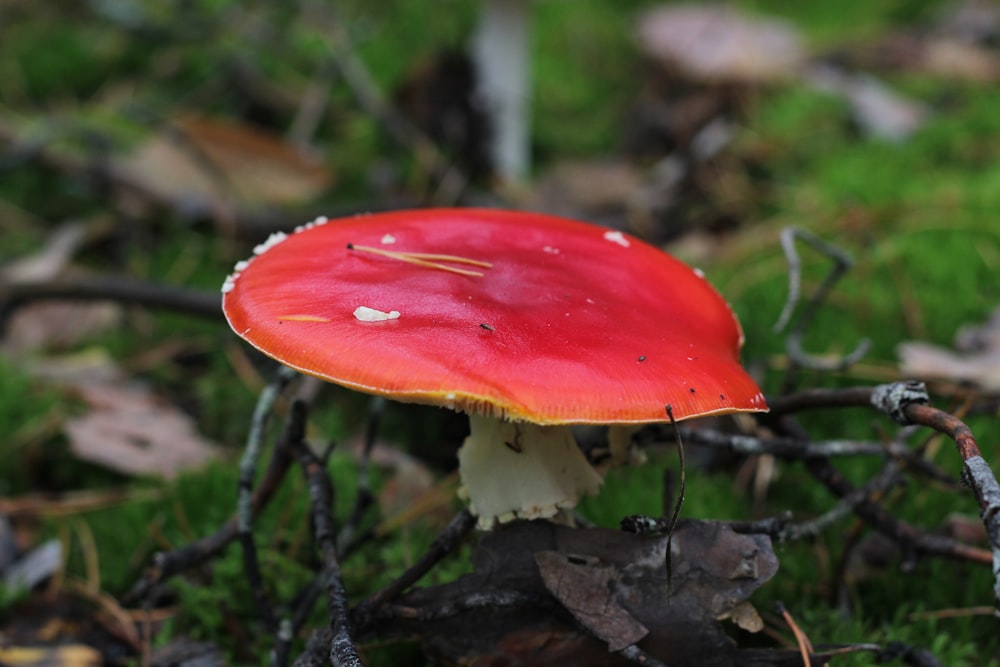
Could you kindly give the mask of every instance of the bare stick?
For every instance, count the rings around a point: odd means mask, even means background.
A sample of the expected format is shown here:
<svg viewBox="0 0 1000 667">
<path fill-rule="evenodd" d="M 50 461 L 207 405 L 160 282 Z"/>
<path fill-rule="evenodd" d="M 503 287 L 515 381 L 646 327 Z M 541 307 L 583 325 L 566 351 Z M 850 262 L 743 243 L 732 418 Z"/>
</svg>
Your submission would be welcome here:
<svg viewBox="0 0 1000 667">
<path fill-rule="evenodd" d="M 405 571 L 396 579 L 381 590 L 370 596 L 356 607 L 355 617 L 364 618 L 370 615 L 374 609 L 394 599 L 419 580 L 447 555 L 453 551 L 475 525 L 476 519 L 468 509 L 463 509 L 455 515 L 446 527 L 434 540 L 425 554 L 413 565 Z"/>
<path fill-rule="evenodd" d="M 309 491 L 312 517 L 315 535 L 320 553 L 332 633 L 329 646 L 329 658 L 334 667 L 359 667 L 363 664 L 351 637 L 348 601 L 342 578 L 336 543 L 336 531 L 332 515 L 334 490 L 324 464 L 302 441 L 294 444 L 294 453 L 304 471 Z"/>
<path fill-rule="evenodd" d="M 832 361 L 822 359 L 803 351 L 802 340 L 816 313 L 836 282 L 853 264 L 853 259 L 837 246 L 826 242 L 811 232 L 800 228 L 788 227 L 781 232 L 781 242 L 789 267 L 789 296 L 774 328 L 776 332 L 782 331 L 790 321 L 800 297 L 801 287 L 801 262 L 794 244 L 797 239 L 803 241 L 825 256 L 833 260 L 833 266 L 823 282 L 809 300 L 800 314 L 798 320 L 786 339 L 786 350 L 794 367 L 807 368 L 817 370 L 842 370 L 857 362 L 866 354 L 870 346 L 870 340 L 863 338 L 852 352 Z"/>
<path fill-rule="evenodd" d="M 789 437 L 772 437 L 764 438 L 741 434 L 727 433 L 708 428 L 678 427 L 681 436 L 689 444 L 718 448 L 744 455 L 772 455 L 788 460 L 801 460 L 811 458 L 830 458 L 852 456 L 886 456 L 904 463 L 906 467 L 945 485 L 955 486 L 960 482 L 921 456 L 919 452 L 908 446 L 903 441 L 879 442 L 834 439 L 817 441 L 805 440 Z M 651 425 L 647 430 L 652 438 L 662 439 L 664 427 L 660 425 Z"/>
<path fill-rule="evenodd" d="M 239 465 L 238 497 L 237 504 L 237 533 L 242 549 L 245 570 L 260 615 L 269 631 L 276 628 L 274 617 L 265 593 L 252 531 L 252 498 L 253 480 L 261 455 L 265 430 L 276 402 L 282 391 L 296 374 L 295 370 L 280 366 L 275 378 L 261 393 L 254 411 L 245 449 Z M 300 419 L 304 421 L 304 412 Z"/>
<path fill-rule="evenodd" d="M 686 469 L 683 443 L 678 432 L 676 437 L 679 471 L 678 494 L 668 523 L 666 533 L 667 537 L 665 551 L 665 565 L 667 577 L 667 591 L 668 597 L 672 590 L 672 539 L 683 504 L 685 496 L 686 484 Z M 668 404 L 664 408 L 676 433 L 676 423 L 673 413 L 672 406 Z"/>
<path fill-rule="evenodd" d="M 152 566 L 124 597 L 124 603 L 131 604 L 148 596 L 154 588 L 176 574 L 195 567 L 216 556 L 238 536 L 238 518 L 235 514 L 213 534 L 173 551 L 157 553 L 154 557 Z M 290 441 L 304 431 L 304 424 L 295 424 L 289 420 L 276 446 L 260 482 L 254 490 L 250 504 L 250 513 L 255 516 L 269 503 L 284 477 L 292 461 L 289 451 Z"/>
<path fill-rule="evenodd" d="M 895 383 L 871 388 L 853 388 L 841 390 L 815 390 L 792 395 L 770 402 L 771 412 L 769 420 L 807 408 L 865 406 L 874 407 L 900 423 L 924 425 L 950 437 L 955 443 L 964 465 L 963 477 L 975 494 L 986 531 L 990 549 L 984 560 L 992 564 L 994 576 L 994 601 L 1000 610 L 1000 487 L 989 465 L 982 456 L 971 430 L 960 419 L 927 405 L 929 399 L 922 383 Z M 892 538 L 923 551 L 984 562 L 983 551 L 942 537 L 923 534 L 908 524 L 896 520 L 874 504 L 862 504 L 858 513 Z M 850 493 L 853 488 L 827 461 L 809 461 L 811 471 L 840 496 Z"/>
<path fill-rule="evenodd" d="M 159 308 L 214 319 L 222 319 L 219 294 L 215 292 L 198 291 L 136 280 L 125 276 L 114 277 L 61 279 L 45 282 L 17 283 L 0 285 L 0 331 L 17 309 L 33 302 L 47 300 L 94 301 L 108 301 L 153 308 Z"/>
</svg>

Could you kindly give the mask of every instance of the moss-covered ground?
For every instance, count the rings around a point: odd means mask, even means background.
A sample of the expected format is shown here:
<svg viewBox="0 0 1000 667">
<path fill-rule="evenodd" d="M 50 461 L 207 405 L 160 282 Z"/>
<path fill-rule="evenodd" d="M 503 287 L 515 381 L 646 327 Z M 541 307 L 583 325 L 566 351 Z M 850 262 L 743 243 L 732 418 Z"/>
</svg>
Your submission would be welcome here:
<svg viewBox="0 0 1000 667">
<path fill-rule="evenodd" d="M 867 337 L 873 348 L 861 363 L 842 373 L 804 373 L 800 387 L 870 384 L 896 377 L 896 345 L 913 338 L 947 345 L 962 324 L 982 321 L 1000 300 L 1000 93 L 996 87 L 913 73 L 887 73 L 885 80 L 932 110 L 927 124 L 904 142 L 891 143 L 860 137 L 843 102 L 800 85 L 781 86 L 749 100 L 732 153 L 759 167 L 740 203 L 746 216 L 702 263 L 707 275 L 734 306 L 746 332 L 745 358 L 770 392 L 780 390 L 786 361 L 783 337 L 772 330 L 788 291 L 787 267 L 778 240 L 782 227 L 808 228 L 850 253 L 856 261 L 806 333 L 805 348 L 819 354 L 842 354 Z M 271 371 L 247 369 L 233 335 L 220 320 L 137 310 L 120 327 L 80 345 L 104 353 L 195 416 L 201 431 L 224 446 L 223 458 L 167 484 L 152 477 L 132 479 L 71 457 L 59 424 L 86 409 L 79 400 L 31 376 L 19 360 L 0 361 L 0 496 L 123 489 L 136 496 L 97 510 L 39 518 L 29 525 L 36 541 L 55 536 L 68 545 L 64 576 L 93 581 L 113 597 L 127 592 L 155 552 L 210 533 L 234 512 L 238 459 L 258 390 Z M 102 3 L 43 5 L 16 1 L 0 8 L 0 120 L 21 129 L 58 126 L 76 150 L 99 150 L 87 133 L 109 128 L 116 143 L 138 141 L 149 116 L 180 104 L 223 116 L 251 113 L 219 80 L 223 68 L 244 57 L 267 75 L 297 91 L 316 73 L 324 51 L 322 30 L 297 24 L 292 9 L 269 12 L 277 48 L 250 53 L 223 28 L 236 3 L 217 0 L 180 25 L 175 15 L 186 3 Z M 837 591 L 837 566 L 846 542 L 865 531 L 849 517 L 815 540 L 777 546 L 781 573 L 753 599 L 766 615 L 781 600 L 815 643 L 903 643 L 929 649 L 949 667 L 1000 666 L 997 619 L 987 614 L 950 616 L 938 610 L 990 606 L 992 581 L 988 568 L 929 558 L 904 571 L 895 562 Z M 537 3 L 534 30 L 534 142 L 539 172 L 556 160 L 611 155 L 620 144 L 625 114 L 644 70 L 629 33 L 641 1 Z M 96 272 L 112 268 L 136 278 L 214 291 L 248 246 L 167 212 L 135 220 L 112 242 L 87 249 L 80 262 Z M 436 47 L 460 47 L 474 21 L 474 2 L 340 2 L 342 18 L 378 85 L 388 89 Z M 100 188 L 11 154 L 0 155 L 0 263 L 39 249 L 56 222 L 100 216 L 108 206 Z M 269 640 L 252 632 L 255 615 L 239 552 L 234 546 L 208 569 L 174 580 L 178 606 L 155 641 L 182 636 L 218 642 L 238 662 L 266 662 Z M 372 164 L 385 159 L 415 169 L 405 150 L 389 141 L 341 83 L 332 82 L 332 110 L 315 138 L 338 179 L 323 203 L 333 210 L 376 206 L 369 180 Z M 754 499 L 745 478 L 725 471 L 688 470 L 685 517 L 753 519 L 792 508 L 799 519 L 821 514 L 835 502 L 801 465 L 780 463 L 766 495 Z M 738 3 L 749 10 L 786 16 L 817 52 L 933 20 L 939 5 L 925 2 L 848 0 L 823 4 L 764 0 Z M 313 561 L 304 481 L 293 473 L 256 526 L 268 591 L 287 601 L 310 581 Z M 418 557 L 440 526 L 440 519 L 423 517 L 371 544 L 343 565 L 347 589 L 360 598 Z M 674 457 L 653 451 L 649 465 L 613 472 L 599 498 L 585 501 L 582 513 L 600 525 L 614 526 L 624 514 L 661 512 L 662 467 L 674 465 Z M 977 515 L 972 495 L 916 482 L 894 491 L 884 504 L 897 516 L 933 531 L 950 514 Z M 314 405 L 309 432 L 315 441 L 346 440 L 361 428 L 365 401 L 330 390 Z M 804 423 L 816 437 L 873 439 L 892 426 L 867 410 L 806 413 Z M 435 432 L 435 411 L 389 412 L 387 438 L 413 442 Z M 340 518 L 348 513 L 356 484 L 354 459 L 339 449 L 330 460 Z M 987 459 L 999 468 L 996 413 L 968 418 Z M 404 664 L 417 659 L 412 647 L 371 647 L 372 664 Z M 828 268 L 825 260 L 803 247 L 805 292 L 815 288 Z M 851 460 L 837 463 L 853 479 L 862 480 L 878 469 L 879 461 Z M 961 465 L 949 442 L 940 444 L 934 462 L 956 475 Z M 0 624 L 16 615 L 26 596 L 6 591 Z M 178 342 L 184 353 L 150 364 L 145 353 Z M 462 553 L 429 578 L 444 581 L 465 567 Z M 840 658 L 836 665 L 870 665 L 863 656 Z M 137 29 L 116 12 L 135 12 Z M 951 408 L 958 401 L 945 395 L 938 404 Z"/>
</svg>

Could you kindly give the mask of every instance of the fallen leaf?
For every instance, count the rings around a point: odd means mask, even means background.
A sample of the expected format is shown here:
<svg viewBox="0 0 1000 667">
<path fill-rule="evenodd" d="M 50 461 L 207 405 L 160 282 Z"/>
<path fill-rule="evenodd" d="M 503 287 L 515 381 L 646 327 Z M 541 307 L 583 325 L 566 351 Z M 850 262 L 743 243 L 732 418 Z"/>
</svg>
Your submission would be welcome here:
<svg viewBox="0 0 1000 667">
<path fill-rule="evenodd" d="M 3 572 L 3 583 L 6 588 L 15 590 L 22 589 L 29 590 L 54 574 L 62 567 L 63 559 L 62 543 L 58 540 L 50 540 L 33 549 L 11 564 Z"/>
<path fill-rule="evenodd" d="M 18 309 L 7 325 L 0 347 L 4 356 L 9 359 L 17 359 L 32 351 L 45 350 L 63 350 L 71 348 L 107 332 L 121 322 L 122 310 L 118 304 L 107 302 L 48 301 L 29 304 Z"/>
<path fill-rule="evenodd" d="M 924 106 L 897 93 L 876 78 L 869 75 L 851 73 L 832 66 L 818 65 L 809 68 L 805 79 L 817 89 L 842 97 L 850 106 L 854 121 L 865 136 L 891 141 L 903 141 L 925 124 L 929 114 Z"/>
<path fill-rule="evenodd" d="M 43 349 L 65 349 L 106 331 L 120 321 L 122 311 L 119 305 L 108 302 L 46 301 L 27 304 L 18 308 L 6 323 L 0 343 L 0 353 L 13 360 L 31 351 Z M 0 286 L 48 282 L 66 274 L 70 260 L 96 230 L 97 224 L 70 223 L 60 226 L 50 234 L 43 248 L 36 252 L 0 267 Z"/>
<path fill-rule="evenodd" d="M 756 633 L 762 631 L 765 627 L 764 622 L 755 608 L 749 601 L 737 604 L 728 615 L 728 616 L 738 627 L 747 632 Z"/>
<path fill-rule="evenodd" d="M 430 495 L 436 495 L 437 477 L 425 463 L 411 455 L 399 446 L 387 441 L 375 440 L 369 455 L 370 463 L 386 470 L 387 478 L 380 486 L 376 497 L 381 515 L 385 517 L 395 517 L 424 504 Z M 450 497 L 446 503 L 427 507 L 435 523 L 446 524 L 452 515 L 452 503 Z M 359 461 L 365 445 L 360 437 L 345 444 L 345 448 Z"/>
<path fill-rule="evenodd" d="M 918 379 L 973 383 L 987 391 L 1000 391 L 1000 309 L 996 309 L 983 323 L 963 326 L 956 333 L 954 350 L 924 342 L 912 341 L 901 343 L 897 348 L 902 374 Z"/>
<path fill-rule="evenodd" d="M 572 215 L 589 219 L 615 212 L 621 217 L 632 199 L 643 185 L 643 175 L 639 168 L 626 162 L 605 160 L 590 162 L 563 162 L 546 171 L 538 180 L 527 203 L 528 208 L 560 215 Z"/>
<path fill-rule="evenodd" d="M 71 223 L 59 227 L 51 233 L 44 247 L 37 252 L 9 263 L 0 268 L 0 283 L 28 283 L 51 280 L 62 272 L 71 258 L 87 239 L 87 226 L 77 223 Z"/>
<path fill-rule="evenodd" d="M 721 667 L 740 663 L 744 653 L 725 633 L 717 619 L 734 613 L 749 595 L 777 572 L 777 561 L 767 536 L 737 534 L 723 524 L 705 521 L 681 521 L 672 541 L 673 576 L 669 589 L 665 568 L 666 536 L 640 536 L 602 528 L 570 528 L 536 520 L 508 523 L 485 535 L 472 555 L 474 571 L 451 583 L 410 591 L 398 601 L 407 614 L 380 628 L 380 635 L 422 636 L 427 651 L 447 664 L 518 665 L 570 664 L 579 666 L 628 664 L 621 656 L 609 655 L 608 650 L 635 644 L 649 655 L 673 666 Z"/>
<path fill-rule="evenodd" d="M 806 57 L 799 34 L 791 24 L 776 19 L 751 17 L 727 6 L 702 4 L 681 4 L 657 7 L 641 14 L 636 31 L 640 47 L 646 54 L 680 70 L 690 77 L 715 82 L 763 83 L 787 80 L 794 77 Z"/>
<path fill-rule="evenodd" d="M 983 324 L 968 325 L 960 327 L 955 337 L 955 345 L 958 350 L 968 353 L 988 352 L 1000 350 L 1000 309 L 995 309 Z"/>
<path fill-rule="evenodd" d="M 331 176 L 322 161 L 291 146 L 280 137 L 250 125 L 190 115 L 179 118 L 162 131 L 142 143 L 132 155 L 120 161 L 116 166 L 145 188 L 178 210 L 201 212 L 234 205 L 238 207 L 266 204 L 285 205 L 309 200 L 321 194 L 330 184 Z"/>
<path fill-rule="evenodd" d="M 973 383 L 990 392 L 1000 391 L 1000 350 L 987 353 L 961 353 L 928 343 L 916 342 L 906 342 L 897 346 L 897 354 L 900 360 L 901 373 L 905 376 L 918 379 Z"/>
<path fill-rule="evenodd" d="M 14 646 L 0 648 L 0 663 L 14 667 L 97 667 L 104 664 L 103 658 L 99 652 L 91 647 L 81 644 L 71 644 L 55 647 L 36 647 Z"/>
<path fill-rule="evenodd" d="M 172 479 L 182 470 L 198 467 L 217 455 L 217 447 L 199 434 L 192 419 L 175 407 L 168 404 L 143 387 L 123 380 L 116 383 L 106 382 L 75 386 L 75 390 L 92 409 L 83 416 L 69 419 L 64 426 L 72 451 L 80 458 L 126 474 L 137 475 L 154 475 Z"/>
<path fill-rule="evenodd" d="M 941 532 L 950 537 L 965 544 L 978 545 L 985 545 L 988 541 L 985 526 L 978 516 L 949 513 L 946 517 L 941 527 Z"/>
<path fill-rule="evenodd" d="M 951 80 L 960 80 L 984 83 L 1000 81 L 1000 60 L 994 52 L 982 47 L 952 39 L 933 39 L 927 43 L 920 66 L 923 71 L 936 76 L 945 77 Z"/>
<path fill-rule="evenodd" d="M 190 417 L 142 384 L 129 378 L 110 358 L 104 349 L 95 348 L 68 355 L 34 360 L 24 366 L 24 370 L 33 377 L 46 380 L 64 388 L 82 400 L 89 409 L 83 415 L 67 419 L 63 425 L 71 449 L 79 458 L 129 475 L 152 475 L 172 479 L 181 470 L 200 466 L 217 455 L 217 446 L 199 434 L 194 422 Z"/>
<path fill-rule="evenodd" d="M 614 593 L 616 574 L 611 567 L 587 559 L 552 551 L 543 551 L 535 554 L 535 559 L 546 587 L 579 622 L 598 638 L 607 643 L 610 651 L 617 652 L 641 640 L 649 631 L 626 610 L 617 600 Z"/>
</svg>

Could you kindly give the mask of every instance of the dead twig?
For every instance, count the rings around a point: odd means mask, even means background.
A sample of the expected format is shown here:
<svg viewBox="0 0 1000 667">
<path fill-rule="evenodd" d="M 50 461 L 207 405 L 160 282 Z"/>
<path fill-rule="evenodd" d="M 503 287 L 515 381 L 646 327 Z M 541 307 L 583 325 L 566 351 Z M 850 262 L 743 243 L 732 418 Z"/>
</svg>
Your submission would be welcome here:
<svg viewBox="0 0 1000 667">
<path fill-rule="evenodd" d="M 254 411 L 246 445 L 239 464 L 239 473 L 237 511 L 237 537 L 241 545 L 245 570 L 252 593 L 265 626 L 270 630 L 276 630 L 276 623 L 265 593 L 252 531 L 253 511 L 252 503 L 253 493 L 253 480 L 262 452 L 265 429 L 280 394 L 297 373 L 288 367 L 280 366 L 274 379 L 261 393 Z M 306 419 L 304 402 L 296 401 L 300 409 L 291 411 L 286 427 L 288 444 L 293 447 L 303 439 Z"/>
<path fill-rule="evenodd" d="M 235 514 L 212 535 L 172 551 L 156 553 L 152 566 L 123 598 L 129 603 L 146 598 L 157 586 L 178 573 L 194 568 L 219 554 L 239 535 L 239 516 Z M 289 449 L 291 438 L 304 431 L 304 426 L 287 424 L 274 449 L 264 472 L 249 501 L 251 516 L 255 516 L 269 503 L 283 480 L 292 461 Z"/>
<path fill-rule="evenodd" d="M 152 308 L 157 308 L 221 321 L 222 315 L 218 293 L 194 290 L 137 280 L 123 276 L 63 279 L 40 282 L 0 284 L 0 334 L 6 327 L 14 313 L 20 308 L 34 302 L 48 300 L 91 301 L 109 301 Z"/>
<path fill-rule="evenodd" d="M 767 420 L 775 424 L 782 417 L 804 409 L 822 407 L 874 407 L 901 424 L 915 424 L 928 427 L 953 439 L 963 462 L 963 480 L 972 488 L 977 500 L 990 548 L 988 552 L 965 545 L 949 538 L 925 534 L 910 525 L 895 519 L 881 508 L 871 503 L 863 503 L 858 506 L 859 515 L 905 548 L 992 564 L 994 578 L 994 602 L 1000 610 L 1000 487 L 991 468 L 982 456 L 971 430 L 960 419 L 929 405 L 929 398 L 922 383 L 907 382 L 864 388 L 813 390 L 779 398 L 769 402 L 771 410 Z M 853 492 L 853 486 L 836 471 L 828 461 L 814 460 L 807 462 L 811 472 L 839 496 L 843 497 Z M 796 431 L 801 431 L 789 419 L 781 419 L 781 425 Z"/>
<path fill-rule="evenodd" d="M 418 581 L 443 558 L 453 551 L 475 526 L 476 519 L 468 509 L 463 509 L 455 515 L 446 527 L 434 540 L 425 554 L 412 566 L 382 589 L 359 604 L 353 613 L 355 618 L 364 619 L 372 615 L 375 609 L 393 600 Z M 363 620 L 359 625 L 366 625 Z"/>
<path fill-rule="evenodd" d="M 837 359 L 829 360 L 807 353 L 802 346 L 802 341 L 819 308 L 837 281 L 853 264 L 853 259 L 840 248 L 823 240 L 811 232 L 800 228 L 788 227 L 781 232 L 781 242 L 789 267 L 789 294 L 785 305 L 774 328 L 776 332 L 782 331 L 790 322 L 801 293 L 801 262 L 795 246 L 796 240 L 804 242 L 833 261 L 833 266 L 821 284 L 806 304 L 786 339 L 786 351 L 792 364 L 785 382 L 791 387 L 800 368 L 831 371 L 845 369 L 857 362 L 867 353 L 871 343 L 869 339 L 862 339 L 853 351 Z"/>
<path fill-rule="evenodd" d="M 334 492 L 333 486 L 323 461 L 312 452 L 302 440 L 292 445 L 294 453 L 305 475 L 309 492 L 314 531 L 321 558 L 324 582 L 327 596 L 331 635 L 329 646 L 329 657 L 334 667 L 362 667 L 362 663 L 351 636 L 348 601 L 342 578 L 336 542 L 336 531 L 332 515 Z"/>
<path fill-rule="evenodd" d="M 905 464 L 907 468 L 917 471 L 942 484 L 955 485 L 957 480 L 922 457 L 905 443 L 896 441 L 887 443 L 851 440 L 825 440 L 817 441 L 787 437 L 774 437 L 764 438 L 750 435 L 727 433 L 711 429 L 679 426 L 679 432 L 687 443 L 718 448 L 745 455 L 772 455 L 788 460 L 802 460 L 816 458 L 829 458 L 853 456 L 886 456 Z M 665 437 L 663 425 L 648 426 L 650 439 L 661 440 Z"/>
</svg>

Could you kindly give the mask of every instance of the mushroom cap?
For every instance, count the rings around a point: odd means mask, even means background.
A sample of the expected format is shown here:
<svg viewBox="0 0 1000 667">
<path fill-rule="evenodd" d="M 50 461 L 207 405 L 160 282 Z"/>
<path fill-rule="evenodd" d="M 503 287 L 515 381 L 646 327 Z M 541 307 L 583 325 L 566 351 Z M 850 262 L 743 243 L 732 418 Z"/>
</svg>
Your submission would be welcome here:
<svg viewBox="0 0 1000 667">
<path fill-rule="evenodd" d="M 480 209 L 427 209 L 314 221 L 289 236 L 278 234 L 259 247 L 251 261 L 239 263 L 223 287 L 223 310 L 233 330 L 260 351 L 295 369 L 353 389 L 396 399 L 542 424 L 666 422 L 665 405 L 670 405 L 675 419 L 730 412 L 767 410 L 763 395 L 737 360 L 743 334 L 732 310 L 701 274 L 656 248 L 623 233 L 580 222 L 542 214 Z M 365 248 L 401 253 L 430 253 L 452 257 L 424 260 L 432 266 L 403 261 L 408 255 L 386 256 Z"/>
</svg>

